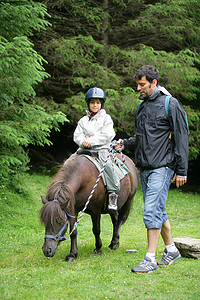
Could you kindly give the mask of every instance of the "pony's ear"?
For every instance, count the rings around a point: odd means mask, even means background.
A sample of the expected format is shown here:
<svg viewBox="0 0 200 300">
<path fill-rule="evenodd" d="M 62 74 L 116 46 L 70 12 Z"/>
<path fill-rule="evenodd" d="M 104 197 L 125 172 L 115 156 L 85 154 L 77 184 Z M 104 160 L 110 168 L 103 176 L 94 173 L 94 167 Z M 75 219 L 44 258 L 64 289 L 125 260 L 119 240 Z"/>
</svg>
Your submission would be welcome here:
<svg viewBox="0 0 200 300">
<path fill-rule="evenodd" d="M 44 204 L 45 204 L 49 201 L 43 196 L 41 196 L 42 202 Z"/>
</svg>

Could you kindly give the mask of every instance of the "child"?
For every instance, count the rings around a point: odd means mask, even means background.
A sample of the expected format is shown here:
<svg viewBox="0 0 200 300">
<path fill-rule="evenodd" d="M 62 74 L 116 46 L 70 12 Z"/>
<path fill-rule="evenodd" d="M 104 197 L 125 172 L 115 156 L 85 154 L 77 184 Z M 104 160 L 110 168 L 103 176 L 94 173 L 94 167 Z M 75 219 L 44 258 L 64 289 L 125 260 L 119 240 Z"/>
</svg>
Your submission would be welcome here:
<svg viewBox="0 0 200 300">
<path fill-rule="evenodd" d="M 109 151 L 109 147 L 111 142 L 115 136 L 115 132 L 113 126 L 113 122 L 110 116 L 106 112 L 103 108 L 106 98 L 105 92 L 101 88 L 95 87 L 91 88 L 87 91 L 85 99 L 88 105 L 89 111 L 86 112 L 86 116 L 82 117 L 79 121 L 74 133 L 74 141 L 80 148 L 78 149 L 83 149 L 85 148 L 98 150 L 98 155 L 101 163 L 104 164 L 107 158 Z M 117 210 L 117 201 L 118 195 L 116 194 L 120 189 L 120 181 L 115 175 L 114 170 L 110 156 L 104 170 L 104 174 L 107 186 L 107 190 L 109 194 L 109 199 L 108 210 Z"/>
</svg>

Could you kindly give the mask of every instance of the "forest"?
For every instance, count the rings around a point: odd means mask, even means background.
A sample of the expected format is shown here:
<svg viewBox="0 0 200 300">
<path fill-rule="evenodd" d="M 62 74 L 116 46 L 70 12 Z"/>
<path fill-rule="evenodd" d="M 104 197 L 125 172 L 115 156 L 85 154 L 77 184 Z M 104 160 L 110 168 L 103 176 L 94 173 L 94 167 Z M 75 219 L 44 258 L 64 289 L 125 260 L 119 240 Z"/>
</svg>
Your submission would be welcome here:
<svg viewBox="0 0 200 300">
<path fill-rule="evenodd" d="M 60 162 L 76 149 L 72 139 L 74 129 L 78 121 L 85 113 L 87 107 L 85 101 L 85 94 L 90 87 L 97 86 L 102 88 L 106 93 L 106 110 L 113 118 L 117 137 L 127 137 L 134 134 L 134 116 L 139 102 L 134 75 L 138 68 L 146 64 L 154 65 L 160 72 L 160 85 L 165 87 L 169 92 L 181 102 L 187 114 L 189 126 L 189 173 L 198 172 L 193 175 L 199 181 L 198 174 L 200 151 L 200 36 L 200 0 L 162 0 L 158 1 L 132 0 L 45 0 L 41 1 L 23 0 L 6 0 L 0 2 L 0 163 L 0 183 L 6 185 L 16 181 L 22 173 L 37 164 L 42 168 L 42 154 L 46 161 L 43 168 L 52 169 L 56 162 Z"/>
</svg>

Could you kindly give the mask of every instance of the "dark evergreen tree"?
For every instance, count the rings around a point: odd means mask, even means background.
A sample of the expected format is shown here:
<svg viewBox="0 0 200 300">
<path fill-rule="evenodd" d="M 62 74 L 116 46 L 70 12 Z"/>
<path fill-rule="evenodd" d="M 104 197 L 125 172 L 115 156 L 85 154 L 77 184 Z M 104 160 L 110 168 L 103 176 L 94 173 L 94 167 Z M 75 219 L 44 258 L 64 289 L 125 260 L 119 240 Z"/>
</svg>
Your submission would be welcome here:
<svg viewBox="0 0 200 300">
<path fill-rule="evenodd" d="M 199 28 L 200 3 L 196 0 L 166 0 L 162 1 L 128 0 L 106 0 L 100 1 L 96 0 L 90 1 L 76 0 L 46 0 L 45 3 L 51 16 L 52 27 L 34 36 L 37 51 L 48 61 L 46 68 L 51 77 L 43 81 L 37 95 L 44 96 L 47 102 L 51 99 L 60 105 L 61 110 L 66 113 L 71 122 L 75 124 L 84 113 L 85 107 L 84 95 L 88 88 L 95 85 L 104 89 L 108 96 L 106 108 L 113 118 L 117 132 L 123 131 L 130 135 L 134 133 L 134 116 L 138 101 L 133 77 L 136 70 L 144 64 L 153 64 L 161 71 L 161 83 L 183 104 L 188 116 L 190 128 L 190 159 L 197 157 L 200 149 L 199 114 L 200 105 L 198 99 L 200 93 L 199 88 Z"/>
<path fill-rule="evenodd" d="M 43 66 L 44 60 L 34 49 L 32 42 L 26 37 L 32 35 L 32 31 L 44 29 L 49 24 L 44 18 L 48 16 L 45 6 L 38 2 L 22 0 L 22 1 L 12 0 L 14 1 L 5 1 L 0 3 L 0 94 L 0 180 L 1 184 L 11 181 L 13 175 L 19 174 L 26 169 L 29 158 L 25 147 L 31 143 L 34 144 L 44 145 L 45 143 L 50 144 L 48 137 L 52 128 L 59 129 L 58 123 L 67 119 L 63 113 L 56 113 L 56 111 L 47 113 L 44 108 L 36 104 L 34 88 L 36 84 L 49 76 L 45 71 Z"/>
</svg>

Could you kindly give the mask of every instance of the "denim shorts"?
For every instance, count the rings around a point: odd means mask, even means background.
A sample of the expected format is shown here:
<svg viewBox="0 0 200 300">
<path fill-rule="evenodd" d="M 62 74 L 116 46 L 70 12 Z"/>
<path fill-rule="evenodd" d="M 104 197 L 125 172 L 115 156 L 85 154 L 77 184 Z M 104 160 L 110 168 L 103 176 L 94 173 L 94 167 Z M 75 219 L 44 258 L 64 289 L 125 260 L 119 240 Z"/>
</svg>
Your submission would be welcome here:
<svg viewBox="0 0 200 300">
<path fill-rule="evenodd" d="M 168 220 L 167 215 L 165 211 L 165 207 L 168 195 L 170 184 L 173 177 L 174 171 L 167 167 L 162 167 L 157 169 L 147 170 L 141 170 L 140 175 L 141 185 L 143 193 L 144 207 L 143 220 L 145 225 L 147 229 L 155 228 L 160 229 L 162 228 L 162 224 Z"/>
</svg>

